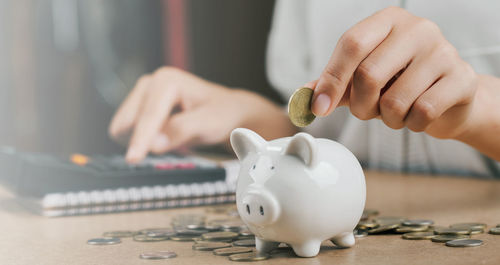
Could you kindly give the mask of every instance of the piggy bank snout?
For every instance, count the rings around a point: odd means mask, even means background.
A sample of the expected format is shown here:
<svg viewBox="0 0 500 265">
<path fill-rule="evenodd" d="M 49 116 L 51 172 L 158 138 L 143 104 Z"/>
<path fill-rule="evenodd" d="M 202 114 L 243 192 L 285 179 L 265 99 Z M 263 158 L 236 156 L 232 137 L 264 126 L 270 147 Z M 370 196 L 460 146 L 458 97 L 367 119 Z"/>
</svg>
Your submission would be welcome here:
<svg viewBox="0 0 500 265">
<path fill-rule="evenodd" d="M 280 207 L 276 199 L 268 192 L 261 190 L 253 190 L 255 191 L 250 191 L 245 194 L 242 200 L 242 210 L 243 214 L 242 219 L 252 224 L 261 226 L 270 224 L 276 221 L 279 216 L 280 212 Z"/>
</svg>

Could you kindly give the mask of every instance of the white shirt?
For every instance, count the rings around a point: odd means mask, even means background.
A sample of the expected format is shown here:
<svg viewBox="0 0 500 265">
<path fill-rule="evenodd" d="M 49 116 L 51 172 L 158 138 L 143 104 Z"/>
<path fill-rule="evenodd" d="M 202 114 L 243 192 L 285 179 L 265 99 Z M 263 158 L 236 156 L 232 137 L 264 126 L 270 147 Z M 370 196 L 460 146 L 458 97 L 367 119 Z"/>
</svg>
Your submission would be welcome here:
<svg viewBox="0 0 500 265">
<path fill-rule="evenodd" d="M 326 64 L 340 36 L 353 25 L 377 11 L 389 6 L 401 6 L 413 14 L 432 20 L 439 25 L 443 34 L 458 50 L 462 58 L 472 65 L 477 73 L 500 76 L 500 1 L 436 0 L 374 0 L 370 1 L 354 0 L 277 0 L 268 46 L 267 61 L 267 69 L 269 80 L 286 100 L 295 89 L 307 82 L 318 78 Z M 381 120 L 360 121 L 350 113 L 348 108 L 343 107 L 334 111 L 332 115 L 318 119 L 305 129 L 317 137 L 331 138 L 340 142 L 352 151 L 365 166 L 372 168 L 409 172 L 468 175 L 491 177 L 499 172 L 500 163 L 490 160 L 468 145 L 454 140 L 440 140 L 423 133 L 415 133 L 407 129 L 395 130 L 388 128 Z"/>
</svg>

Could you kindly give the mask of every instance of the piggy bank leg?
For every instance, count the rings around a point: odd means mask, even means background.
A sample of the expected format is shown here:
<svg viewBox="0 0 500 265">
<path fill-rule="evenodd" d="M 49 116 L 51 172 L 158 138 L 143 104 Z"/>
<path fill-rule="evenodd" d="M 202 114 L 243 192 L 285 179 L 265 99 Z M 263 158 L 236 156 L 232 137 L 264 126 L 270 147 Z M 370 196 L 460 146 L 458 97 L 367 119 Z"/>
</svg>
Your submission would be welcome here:
<svg viewBox="0 0 500 265">
<path fill-rule="evenodd" d="M 317 241 L 311 240 L 312 241 L 307 241 L 300 244 L 293 244 L 292 247 L 296 255 L 302 257 L 312 257 L 316 256 L 319 252 L 321 244 L 321 241 Z"/>
<path fill-rule="evenodd" d="M 340 247 L 344 247 L 345 248 L 354 246 L 355 242 L 355 240 L 354 236 L 352 232 L 345 232 L 331 239 L 332 242 L 336 245 Z"/>
<path fill-rule="evenodd" d="M 276 248 L 279 246 L 279 242 L 268 241 L 255 237 L 255 241 L 256 247 L 258 253 L 267 253 Z"/>
</svg>

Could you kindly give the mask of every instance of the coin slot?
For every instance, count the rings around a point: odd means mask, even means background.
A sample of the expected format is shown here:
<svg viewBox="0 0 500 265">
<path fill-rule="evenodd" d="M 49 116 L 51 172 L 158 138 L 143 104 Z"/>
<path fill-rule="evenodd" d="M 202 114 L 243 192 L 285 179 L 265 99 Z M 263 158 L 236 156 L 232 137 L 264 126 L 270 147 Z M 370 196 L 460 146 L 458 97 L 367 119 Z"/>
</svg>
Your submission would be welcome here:
<svg viewBox="0 0 500 265">
<path fill-rule="evenodd" d="M 246 206 L 247 213 L 250 214 L 250 208 L 248 204 Z"/>
<path fill-rule="evenodd" d="M 264 213 L 264 209 L 263 206 L 260 206 L 260 213 L 263 217 Z"/>
</svg>

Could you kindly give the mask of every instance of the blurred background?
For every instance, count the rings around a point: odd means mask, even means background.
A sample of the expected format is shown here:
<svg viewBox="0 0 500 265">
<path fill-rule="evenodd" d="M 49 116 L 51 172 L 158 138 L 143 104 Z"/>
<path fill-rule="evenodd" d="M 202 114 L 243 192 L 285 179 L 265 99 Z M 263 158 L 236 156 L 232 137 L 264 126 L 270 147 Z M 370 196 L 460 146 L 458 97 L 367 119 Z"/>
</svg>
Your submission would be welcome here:
<svg viewBox="0 0 500 265">
<path fill-rule="evenodd" d="M 112 143 L 107 134 L 107 126 L 115 110 L 141 75 L 150 72 L 163 65 L 171 65 L 185 69 L 209 80 L 233 87 L 247 88 L 270 97 L 273 101 L 282 102 L 270 87 L 265 77 L 265 50 L 274 2 L 267 0 L 105 0 L 0 0 L 0 146 L 9 145 L 25 151 L 48 152 L 61 155 L 77 152 L 87 154 L 104 154 L 122 152 L 124 148 Z"/>
</svg>

